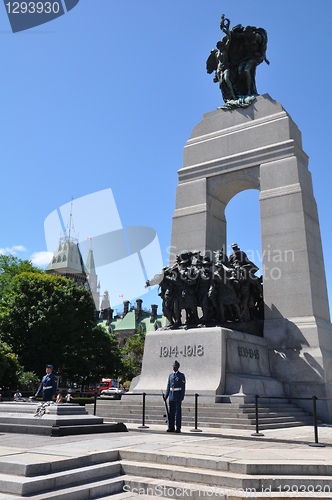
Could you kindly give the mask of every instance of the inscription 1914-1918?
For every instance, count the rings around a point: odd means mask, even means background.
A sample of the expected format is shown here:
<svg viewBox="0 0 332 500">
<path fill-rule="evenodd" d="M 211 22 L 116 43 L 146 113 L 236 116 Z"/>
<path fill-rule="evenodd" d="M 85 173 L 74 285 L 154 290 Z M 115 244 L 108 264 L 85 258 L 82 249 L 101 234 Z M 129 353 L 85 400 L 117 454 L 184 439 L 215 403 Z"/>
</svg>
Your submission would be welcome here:
<svg viewBox="0 0 332 500">
<path fill-rule="evenodd" d="M 248 348 L 240 346 L 238 346 L 238 355 L 241 357 L 248 357 L 252 358 L 259 359 L 259 350 L 257 349 Z"/>
<path fill-rule="evenodd" d="M 204 346 L 200 344 L 196 345 L 197 344 L 185 345 L 183 347 L 173 346 L 160 346 L 160 352 L 159 356 L 162 357 L 173 357 L 171 356 L 177 357 L 181 356 L 186 357 L 193 357 L 198 356 L 200 357 L 204 355 Z"/>
</svg>

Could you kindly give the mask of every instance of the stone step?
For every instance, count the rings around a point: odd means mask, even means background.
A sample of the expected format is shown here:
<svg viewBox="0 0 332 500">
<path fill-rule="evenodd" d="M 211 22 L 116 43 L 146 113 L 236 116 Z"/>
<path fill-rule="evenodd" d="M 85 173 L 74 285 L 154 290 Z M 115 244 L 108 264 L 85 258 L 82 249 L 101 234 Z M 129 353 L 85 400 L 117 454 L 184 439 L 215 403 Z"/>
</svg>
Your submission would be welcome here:
<svg viewBox="0 0 332 500">
<path fill-rule="evenodd" d="M 296 479 L 295 483 L 291 482 L 295 476 L 285 478 L 288 484 L 292 484 L 293 492 L 287 493 L 288 486 L 274 478 L 276 491 L 273 491 L 272 484 L 267 486 L 268 477 L 258 479 L 262 485 L 260 489 L 256 488 L 255 494 L 253 486 L 244 485 L 240 487 L 201 484 L 196 482 L 178 481 L 160 478 L 136 476 L 126 474 L 118 478 L 111 478 L 73 486 L 44 492 L 29 497 L 34 500 L 86 500 L 90 499 L 111 500 L 128 500 L 139 496 L 140 500 L 153 500 L 159 498 L 167 498 L 182 499 L 187 496 L 194 500 L 200 500 L 204 498 L 217 498 L 221 500 L 238 500 L 246 498 L 267 499 L 274 500 L 302 498 L 314 499 L 323 498 L 331 498 L 328 488 L 331 488 L 324 482 L 327 477 L 311 478 L 305 481 L 302 476 Z M 0 495 L 0 500 L 17 500 L 22 497 L 14 495 Z M 323 483 L 325 487 L 325 493 L 317 493 Z M 299 492 L 295 491 L 298 479 L 302 485 L 298 486 Z M 316 491 L 308 493 L 314 487 Z"/>
<path fill-rule="evenodd" d="M 309 424 L 302 421 L 293 421 L 295 422 L 290 422 L 282 424 L 278 423 L 272 424 L 271 423 L 265 424 L 259 424 L 259 430 L 277 429 L 284 428 L 301 427 Z M 255 428 L 255 424 L 245 424 L 211 424 L 206 427 L 213 428 L 217 428 L 221 429 L 225 428 L 236 429 L 251 430 L 252 432 Z"/>
<path fill-rule="evenodd" d="M 217 405 L 212 408 L 207 408 L 202 406 L 198 404 L 198 410 L 205 414 L 222 414 L 226 412 L 237 414 L 239 413 L 256 412 L 255 407 L 249 408 L 241 408 L 229 406 L 225 408 L 219 408 Z M 97 405 L 96 410 L 100 409 L 114 411 L 125 412 L 123 411 L 129 412 L 133 411 L 137 412 L 141 412 L 143 408 L 142 405 L 136 405 L 138 406 L 131 405 L 127 407 L 120 407 L 109 405 Z M 284 405 L 283 407 L 258 407 L 258 411 L 262 413 L 277 412 L 299 412 L 306 411 L 298 407 L 289 407 Z M 148 411 L 152 411 L 159 412 L 163 411 L 164 406 L 147 406 L 144 408 Z M 182 406 L 183 412 L 192 413 L 195 411 L 195 407 L 188 407 L 183 404 Z M 87 409 L 89 410 L 89 414 L 93 409 L 93 405 L 87 405 Z"/>
<path fill-rule="evenodd" d="M 230 422 L 225 423 L 221 422 L 205 423 L 198 421 L 198 428 L 202 427 L 220 429 L 226 428 L 235 429 L 240 429 L 255 430 L 255 423 L 251 423 L 246 421 L 245 423 L 239 423 L 235 420 Z M 259 430 L 270 429 L 278 429 L 283 428 L 296 427 L 308 425 L 312 425 L 312 423 L 298 420 L 297 422 L 296 420 L 291 422 L 271 423 L 263 424 L 259 423 Z M 153 420 L 145 420 L 145 425 L 166 425 L 166 420 Z M 142 423 L 142 419 L 133 419 L 127 418 L 125 420 L 127 424 L 137 424 L 139 427 Z M 190 422 L 182 422 L 183 425 L 189 427 L 194 427 L 194 421 Z"/>
<path fill-rule="evenodd" d="M 228 498 L 227 493 L 231 493 L 231 490 L 224 488 L 224 492 L 218 491 L 216 496 L 211 495 L 212 487 L 207 487 L 204 485 L 199 485 L 192 483 L 188 483 L 184 482 L 163 480 L 157 481 L 152 478 L 144 478 L 126 475 L 123 476 L 124 482 L 124 492 L 109 496 L 103 497 L 99 500 L 126 500 L 139 498 L 141 500 L 156 500 L 159 498 L 175 498 L 183 499 L 187 497 L 193 500 L 201 500 L 204 498 L 214 498 L 218 497 L 219 500 L 227 500 Z"/>
<path fill-rule="evenodd" d="M 254 415 L 250 417 L 229 417 L 211 418 L 198 415 L 198 421 L 202 426 L 207 427 L 213 426 L 213 424 L 220 425 L 234 424 L 255 425 L 256 420 Z M 304 415 L 305 416 L 299 415 L 271 415 L 271 417 L 259 417 L 259 424 L 272 423 L 286 424 L 290 422 L 302 422 L 302 425 L 313 425 L 313 417 Z M 156 416 L 145 415 L 145 422 L 151 424 L 162 424 L 167 421 L 165 415 L 161 415 L 157 419 Z M 142 415 L 127 415 L 123 414 L 119 419 L 129 423 L 142 423 Z M 183 416 L 182 421 L 182 426 L 190 425 L 196 421 L 194 417 Z M 106 413 L 103 418 L 108 419 Z M 117 420 L 112 414 L 111 418 Z"/>
<path fill-rule="evenodd" d="M 64 426 L 67 425 L 89 425 L 102 424 L 103 420 L 101 417 L 98 418 L 94 416 L 85 415 L 81 419 L 80 417 L 68 418 L 62 416 L 54 418 L 53 416 L 45 415 L 40 418 L 32 416 L 20 416 L 8 414 L 4 415 L 6 416 L 0 414 L 0 420 L 1 424 L 13 423 L 14 418 L 18 425 L 37 425 L 41 426 L 60 425 Z"/>
<path fill-rule="evenodd" d="M 63 405 L 51 404 L 45 407 L 45 413 L 37 417 L 36 412 L 38 408 L 37 404 L 5 402 L 0 404 L 0 431 L 5 432 L 25 433 L 34 434 L 56 436 L 61 436 L 77 434 L 84 434 L 92 432 L 115 432 L 126 431 L 126 428 L 120 428 L 118 423 L 103 425 L 103 417 L 95 416 L 82 407 L 76 404 L 68 405 Z"/>
<path fill-rule="evenodd" d="M 78 468 L 65 470 L 38 476 L 28 477 L 2 473 L 0 475 L 0 492 L 5 493 L 9 493 L 17 495 L 26 496 L 44 492 L 45 491 L 54 491 L 68 486 L 96 481 L 98 479 L 114 477 L 120 475 L 122 470 L 120 461 L 106 462 Z"/>
<path fill-rule="evenodd" d="M 120 477 L 110 478 L 101 480 L 97 480 L 89 483 L 80 484 L 55 490 L 47 491 L 34 495 L 28 497 L 32 500 L 85 500 L 107 498 L 115 498 L 123 493 L 124 481 L 122 476 Z M 11 496 L 13 495 L 3 498 L 0 495 L 0 500 L 22 500 L 22 497 L 18 496 Z"/>
<path fill-rule="evenodd" d="M 56 437 L 61 436 L 75 435 L 96 433 L 115 432 L 127 432 L 127 429 L 123 423 L 119 422 L 107 422 L 100 424 L 80 425 L 62 426 L 52 425 L 54 426 L 37 425 L 25 425 L 13 423 L 0 423 L 0 432 L 43 435 Z"/>
<path fill-rule="evenodd" d="M 86 408 L 77 404 L 51 404 L 45 408 L 47 413 L 47 414 L 60 415 L 83 415 L 87 414 Z M 34 415 L 36 411 L 40 404 L 32 403 L 30 404 L 18 402 L 1 402 L 0 409 L 0 414 L 7 413 L 11 413 L 15 412 L 15 414 L 20 413 Z"/>
<path fill-rule="evenodd" d="M 11 423 L 5 424 L 0 423 L 0 432 L 16 433 L 25 434 L 35 434 L 39 435 L 50 436 L 52 432 L 52 427 L 48 427 L 35 425 L 35 426 L 30 425 L 12 424 Z"/>
<path fill-rule="evenodd" d="M 258 475 L 267 475 L 282 476 L 280 475 L 323 476 L 332 475 L 332 464 L 327 464 L 320 461 L 307 463 L 300 461 L 291 463 L 287 462 L 283 463 L 267 462 L 262 460 L 250 461 L 234 461 L 230 459 L 215 457 L 211 458 L 204 455 L 189 456 L 185 453 L 174 453 L 170 456 L 169 453 L 156 453 L 152 451 L 129 449 L 121 449 L 119 453 L 121 460 L 123 460 L 164 465 L 192 467 L 207 470 L 230 472 L 241 474 Z"/>
<path fill-rule="evenodd" d="M 225 424 L 221 423 L 214 423 L 206 424 L 202 425 L 201 422 L 198 422 L 198 429 L 201 429 L 203 427 L 211 429 L 216 429 L 223 430 L 221 429 L 248 430 L 254 433 L 255 429 L 255 425 L 248 423 L 244 424 L 230 423 Z M 299 427 L 304 426 L 308 424 L 302 421 L 295 421 L 281 425 L 280 423 L 259 425 L 259 431 L 271 429 L 290 428 L 295 427 Z M 145 425 L 148 427 L 147 432 L 151 432 L 148 426 L 157 425 L 159 426 L 164 425 L 165 427 L 165 431 L 166 433 L 167 425 L 166 420 L 161 422 L 160 420 L 158 421 L 145 421 Z M 125 424 L 133 424 L 133 426 L 137 425 L 138 430 L 142 424 L 142 420 L 131 420 L 127 419 Z M 186 427 L 194 428 L 194 422 L 186 423 Z M 155 432 L 161 432 L 159 430 Z"/>
<path fill-rule="evenodd" d="M 137 499 L 138 496 L 140 500 L 156 500 L 159 498 L 170 498 L 182 500 L 187 497 L 193 500 L 199 500 L 211 498 L 221 500 L 241 500 L 250 498 L 254 499 L 276 500 L 299 499 L 299 498 L 316 500 L 322 498 L 331 498 L 328 491 L 324 493 L 313 492 L 311 493 L 305 492 L 297 493 L 296 491 L 285 494 L 287 489 L 283 489 L 275 492 L 267 490 L 254 492 L 250 489 L 244 490 L 232 488 L 198 485 L 194 483 L 187 483 L 176 481 L 171 481 L 163 480 L 157 481 L 151 478 L 144 478 L 129 476 L 124 476 L 124 486 L 125 492 L 103 497 L 99 500 L 122 500 Z M 149 493 L 143 495 L 143 491 Z M 153 492 L 157 493 L 154 496 Z"/>
<path fill-rule="evenodd" d="M 252 395 L 253 401 L 247 402 L 240 401 L 238 402 L 234 401 L 220 402 L 216 402 L 214 399 L 207 401 L 204 396 L 199 396 L 198 400 L 201 405 L 207 407 L 212 407 L 216 406 L 225 407 L 229 406 L 244 407 L 248 407 L 250 406 L 255 407 L 255 399 Z M 97 404 L 107 404 L 120 406 L 137 405 L 142 405 L 143 397 L 137 398 L 124 397 L 120 400 L 97 398 Z M 279 406 L 290 405 L 297 406 L 297 404 L 287 399 L 274 399 L 258 398 L 258 405 L 263 407 L 266 406 Z M 163 405 L 162 395 L 152 398 L 147 393 L 145 399 L 146 405 Z M 187 406 L 195 407 L 195 398 L 186 394 L 185 401 Z M 218 398 L 222 396 L 210 396 L 213 398 Z M 66 404 L 62 406 L 71 406 Z M 87 404 L 94 404 L 92 402 Z M 245 395 L 240 397 L 246 397 Z"/>
<path fill-rule="evenodd" d="M 223 422 L 227 420 L 256 420 L 256 413 L 250 413 L 234 415 L 226 413 L 222 415 L 213 416 L 209 415 L 205 415 L 198 411 L 197 415 L 199 420 L 205 423 L 212 422 Z M 302 420 L 306 422 L 313 422 L 313 418 L 311 415 L 304 413 L 286 413 L 259 413 L 258 416 L 259 421 L 276 418 L 280 419 L 282 418 L 286 421 L 290 419 L 297 420 Z M 128 421 L 128 418 L 133 418 L 138 420 L 142 419 L 142 412 L 130 412 L 126 414 L 122 412 L 120 413 L 109 411 L 103 411 L 103 418 L 111 418 L 115 421 L 119 420 L 124 420 Z M 145 419 L 156 420 L 162 420 L 166 417 L 165 412 L 161 413 L 152 413 L 147 410 L 145 413 Z M 192 422 L 195 418 L 195 413 L 182 413 L 182 421 Z"/>
<path fill-rule="evenodd" d="M 121 463 L 124 474 L 143 477 L 148 477 L 160 480 L 168 480 L 203 484 L 208 485 L 212 484 L 217 486 L 220 485 L 233 487 L 234 486 L 238 488 L 242 487 L 243 475 L 220 470 L 206 470 L 196 467 L 175 466 L 167 464 L 157 464 L 150 462 L 142 462 L 122 459 Z M 259 480 L 255 482 L 259 485 Z"/>
<path fill-rule="evenodd" d="M 71 500 L 108 499 L 117 500 L 137 498 L 138 494 L 133 492 L 133 488 L 159 488 L 149 493 L 147 497 L 182 498 L 186 496 L 182 491 L 189 490 L 192 500 L 201 500 L 202 496 L 217 498 L 221 500 L 236 500 L 244 498 L 268 498 L 275 500 L 290 498 L 331 498 L 332 484 L 332 463 L 327 465 L 319 461 L 307 464 L 302 461 L 279 463 L 264 460 L 252 461 L 241 461 L 201 455 L 189 456 L 185 453 L 166 453 L 124 448 L 119 450 L 97 452 L 81 457 L 71 457 L 59 456 L 58 460 L 38 454 L 28 456 L 17 454 L 0 458 L 0 500 L 16 500 L 22 496 L 28 496 L 34 500 Z M 299 490 L 287 495 L 288 484 Z M 321 487 L 325 487 L 325 493 L 318 493 Z M 308 494 L 309 487 L 316 490 Z M 258 492 L 252 495 L 253 487 Z M 139 494 L 141 500 L 146 496 Z M 180 489 L 178 493 L 174 492 L 176 488 Z"/>
<path fill-rule="evenodd" d="M 255 422 L 236 422 L 235 420 L 230 422 L 208 423 L 203 423 L 200 421 L 198 421 L 197 426 L 200 428 L 221 429 L 225 428 L 236 429 L 246 429 L 254 431 L 255 427 Z M 279 422 L 277 421 L 273 423 L 271 422 L 263 423 L 259 422 L 259 429 L 280 429 L 281 427 L 285 428 L 312 425 L 312 423 L 298 420 L 287 422 Z M 166 425 L 166 421 L 145 420 L 145 425 L 149 426 L 156 425 L 161 426 Z M 133 420 L 127 419 L 126 422 L 128 424 L 133 424 L 139 426 L 142 424 L 142 420 Z M 195 424 L 193 420 L 190 422 L 182 422 L 182 427 L 188 427 L 192 428 Z"/>
<path fill-rule="evenodd" d="M 259 418 L 259 423 L 263 424 L 268 423 L 278 423 L 282 424 L 287 422 L 300 421 L 299 416 L 291 416 L 287 415 L 285 416 L 281 416 L 277 415 L 265 416 Z M 249 423 L 254 425 L 256 421 L 255 417 L 251 418 L 244 418 L 242 416 L 237 418 L 224 418 L 220 419 L 220 422 L 225 423 L 239 422 L 240 423 Z M 312 417 L 304 417 L 304 420 L 313 421 Z M 214 419 L 208 419 L 208 423 L 213 423 Z M 203 419 L 199 420 L 203 423 Z"/>
<path fill-rule="evenodd" d="M 238 409 L 216 410 L 207 411 L 207 410 L 199 406 L 198 411 L 200 414 L 210 416 L 218 416 L 227 415 L 236 417 L 240 415 L 255 414 L 255 408 L 242 411 Z M 133 414 L 142 415 L 142 407 L 124 408 L 97 407 L 95 411 L 102 411 L 102 412 L 116 415 Z M 273 409 L 262 409 L 258 408 L 258 415 L 281 414 L 299 414 L 310 415 L 309 413 L 301 409 L 290 409 L 284 408 L 279 410 Z M 147 407 L 145 411 L 149 414 L 158 415 L 164 412 L 164 407 Z M 182 407 L 182 415 L 194 415 L 196 409 L 190 408 Z M 93 407 L 88 410 L 93 411 Z"/>
<path fill-rule="evenodd" d="M 199 408 L 200 407 L 206 408 L 208 410 L 212 410 L 216 409 L 224 410 L 228 408 L 240 409 L 255 408 L 255 403 L 251 404 L 247 403 L 245 404 L 223 403 L 205 403 L 200 399 L 198 399 Z M 132 407 L 143 407 L 142 402 L 138 402 L 122 401 L 111 400 L 107 401 L 97 399 L 97 406 L 123 407 L 127 408 Z M 292 403 L 284 402 L 286 403 L 271 404 L 273 403 L 265 404 L 259 403 L 258 407 L 262 409 L 285 408 L 291 408 L 302 410 L 296 404 Z M 146 408 L 164 408 L 163 402 L 150 402 L 146 398 Z M 189 408 L 195 409 L 195 403 L 190 404 L 186 399 L 182 406 Z M 84 406 L 87 407 L 93 407 L 93 403 L 89 403 Z"/>
<path fill-rule="evenodd" d="M 0 473 L 30 477 L 52 473 L 61 472 L 71 469 L 78 469 L 87 466 L 105 463 L 106 462 L 115 462 L 119 460 L 120 456 L 118 450 L 111 450 L 107 451 L 101 451 L 89 453 L 90 454 L 74 457 L 69 457 L 61 455 L 50 455 L 37 453 L 19 454 L 0 456 Z"/>
<path fill-rule="evenodd" d="M 255 405 L 251 403 L 203 403 L 199 402 L 198 413 L 198 420 L 201 426 L 210 427 L 222 427 L 229 426 L 230 428 L 249 429 L 256 425 L 256 416 Z M 307 425 L 313 425 L 313 417 L 307 412 L 298 407 L 294 404 L 287 401 L 281 403 L 278 401 L 275 403 L 269 401 L 264 404 L 260 404 L 258 408 L 259 424 L 262 429 Z M 142 421 L 142 412 L 143 408 L 141 402 L 128 401 L 128 404 L 124 401 L 103 402 L 103 404 L 99 401 L 97 405 L 97 414 L 107 419 L 118 420 L 130 423 L 135 423 L 140 424 Z M 145 424 L 165 424 L 165 412 L 164 407 L 158 400 L 158 404 L 147 403 L 145 413 Z M 195 409 L 193 405 L 184 404 L 182 408 L 182 421 L 184 426 L 193 425 L 195 416 Z M 87 408 L 90 414 L 94 409 L 90 404 Z"/>
<path fill-rule="evenodd" d="M 273 424 L 270 423 L 262 424 L 259 423 L 259 430 L 279 429 L 286 428 L 298 427 L 310 425 L 311 424 L 304 421 L 300 420 L 298 421 L 290 422 L 282 424 L 277 424 L 279 423 Z M 251 426 L 247 428 L 254 429 L 252 428 L 256 426 Z"/>
<path fill-rule="evenodd" d="M 218 470 L 203 470 L 200 468 L 177 466 L 176 468 L 172 465 L 148 463 L 136 462 L 128 460 L 122 460 L 121 464 L 123 472 L 127 475 L 133 475 L 153 478 L 159 480 L 165 480 L 189 482 L 220 487 L 234 488 L 239 489 L 254 488 L 259 491 L 270 487 L 272 491 L 284 490 L 289 485 L 299 488 L 303 486 L 307 489 L 310 485 L 314 488 L 318 488 L 323 485 L 332 491 L 332 480 L 331 476 L 319 476 L 285 475 L 280 476 L 263 474 L 265 475 L 245 475 L 233 472 Z"/>
</svg>

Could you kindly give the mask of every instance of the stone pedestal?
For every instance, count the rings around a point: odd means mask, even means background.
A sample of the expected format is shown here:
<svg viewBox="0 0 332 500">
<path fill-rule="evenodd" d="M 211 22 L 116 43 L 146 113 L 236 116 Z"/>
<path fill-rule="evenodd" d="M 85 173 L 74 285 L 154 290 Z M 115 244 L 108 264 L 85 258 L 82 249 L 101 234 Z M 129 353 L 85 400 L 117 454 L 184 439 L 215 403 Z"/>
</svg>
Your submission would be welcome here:
<svg viewBox="0 0 332 500">
<path fill-rule="evenodd" d="M 36 416 L 36 411 L 39 406 L 38 402 L 18 402 L 0 402 L 0 432 L 8 432 L 30 434 L 36 434 L 54 436 L 62 436 L 80 434 L 87 434 L 109 432 L 123 432 L 128 431 L 123 423 L 104 423 L 103 418 L 91 415 L 90 416 L 85 408 L 76 404 L 57 404 L 52 402 L 49 406 L 45 406 L 45 413 L 40 416 Z"/>
<path fill-rule="evenodd" d="M 170 264 L 174 263 L 175 255 L 185 250 L 200 250 L 211 257 L 213 251 L 226 246 L 226 229 L 225 208 L 232 197 L 243 190 L 252 188 L 260 190 L 260 210 L 265 313 L 264 337 L 267 342 L 272 376 L 284 381 L 286 393 L 290 396 L 332 398 L 332 336 L 324 265 L 317 208 L 313 193 L 311 175 L 308 169 L 308 158 L 302 149 L 301 133 L 291 118 L 279 103 L 266 94 L 258 97 L 248 109 L 216 110 L 206 114 L 203 119 L 194 129 L 184 148 L 183 168 L 178 171 L 179 183 L 176 196 L 176 205 L 173 217 Z M 332 402 L 319 403 L 319 415 L 321 419 L 332 423 Z"/>
<path fill-rule="evenodd" d="M 214 401 L 216 395 L 239 395 L 284 396 L 283 387 L 281 382 L 271 377 L 267 344 L 265 339 L 251 335 L 219 327 L 214 328 L 195 328 L 187 330 L 182 329 L 167 331 L 159 330 L 147 333 L 145 343 L 142 372 L 137 385 L 133 388 L 133 392 L 145 392 L 149 394 L 161 394 L 161 391 L 165 392 L 169 373 L 171 373 L 175 358 L 180 362 L 180 371 L 186 375 L 186 394 L 193 394 L 197 393 L 201 396 L 211 396 Z"/>
</svg>

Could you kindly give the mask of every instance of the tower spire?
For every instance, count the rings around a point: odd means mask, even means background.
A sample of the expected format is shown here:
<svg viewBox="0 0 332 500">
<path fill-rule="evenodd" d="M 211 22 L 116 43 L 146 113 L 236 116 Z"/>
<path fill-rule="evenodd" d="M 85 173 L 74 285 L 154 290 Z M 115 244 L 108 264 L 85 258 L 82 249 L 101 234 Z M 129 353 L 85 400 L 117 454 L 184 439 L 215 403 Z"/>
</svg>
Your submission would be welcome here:
<svg viewBox="0 0 332 500">
<path fill-rule="evenodd" d="M 69 235 L 68 233 L 69 240 L 70 242 L 71 223 L 72 225 L 72 213 L 73 201 L 73 197 L 72 195 L 71 204 L 70 216 L 69 223 Z"/>
<path fill-rule="evenodd" d="M 71 204 L 69 220 L 67 224 L 66 228 L 64 232 L 64 236 L 63 241 L 78 243 L 78 235 L 76 235 L 76 233 L 73 221 L 73 195 L 71 199 Z M 73 238 L 72 233 L 74 233 L 74 237 Z"/>
</svg>

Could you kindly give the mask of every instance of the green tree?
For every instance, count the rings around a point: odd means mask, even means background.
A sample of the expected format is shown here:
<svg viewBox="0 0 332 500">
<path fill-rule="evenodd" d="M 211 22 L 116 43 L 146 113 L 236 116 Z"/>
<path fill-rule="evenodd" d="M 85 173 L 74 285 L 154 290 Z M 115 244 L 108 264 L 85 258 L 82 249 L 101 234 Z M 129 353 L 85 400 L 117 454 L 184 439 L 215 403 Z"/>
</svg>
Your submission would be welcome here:
<svg viewBox="0 0 332 500">
<path fill-rule="evenodd" d="M 45 363 L 52 363 L 57 374 L 72 381 L 80 381 L 92 377 L 97 378 L 117 370 L 119 354 L 114 347 L 114 343 L 107 331 L 97 326 L 94 319 L 94 304 L 90 292 L 82 286 L 77 286 L 72 280 L 59 276 L 55 276 L 29 271 L 14 275 L 2 298 L 0 305 L 0 338 L 11 346 L 25 370 L 43 374 L 45 370 Z"/>
<path fill-rule="evenodd" d="M 21 391 L 35 391 L 38 386 L 40 379 L 34 372 L 22 372 L 18 373 L 18 386 Z"/>
<path fill-rule="evenodd" d="M 124 381 L 131 380 L 141 372 L 144 349 L 145 337 L 146 334 L 139 327 L 136 334 L 129 337 L 125 345 L 122 349 L 122 363 L 121 376 Z"/>
<path fill-rule="evenodd" d="M 99 381 L 103 377 L 117 378 L 121 367 L 121 353 L 118 344 L 118 339 L 114 333 L 109 333 L 107 329 L 102 325 L 96 325 L 93 329 L 91 336 L 87 338 L 83 348 L 85 351 L 86 366 L 85 373 L 87 373 L 87 378 L 95 382 Z"/>
<path fill-rule="evenodd" d="M 4 255 L 0 254 L 0 297 L 1 299 L 10 288 L 14 277 L 24 272 L 29 272 L 42 273 L 43 271 L 36 267 L 28 260 L 22 260 L 14 256 L 10 255 Z"/>
<path fill-rule="evenodd" d="M 14 390 L 16 388 L 18 381 L 17 375 L 22 368 L 19 363 L 15 355 L 10 347 L 5 343 L 0 341 L 0 387 L 5 387 Z"/>
</svg>

